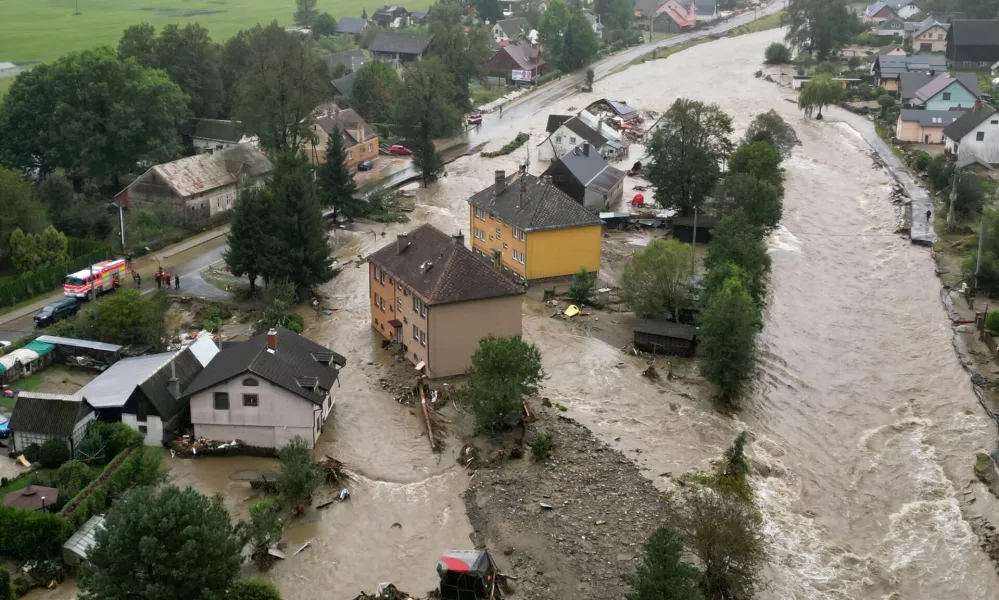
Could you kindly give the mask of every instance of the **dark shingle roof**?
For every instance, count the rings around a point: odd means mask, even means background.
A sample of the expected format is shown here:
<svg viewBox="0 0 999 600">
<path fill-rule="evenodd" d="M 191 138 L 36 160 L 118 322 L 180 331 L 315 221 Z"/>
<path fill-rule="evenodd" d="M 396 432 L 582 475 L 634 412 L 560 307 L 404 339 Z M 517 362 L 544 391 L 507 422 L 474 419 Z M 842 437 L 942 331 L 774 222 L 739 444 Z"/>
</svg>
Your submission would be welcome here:
<svg viewBox="0 0 999 600">
<path fill-rule="evenodd" d="M 935 78 L 927 72 L 904 72 L 899 74 L 899 82 L 901 97 L 903 102 L 913 99 L 918 91 Z"/>
<path fill-rule="evenodd" d="M 580 183 L 587 188 L 600 193 L 607 194 L 619 182 L 625 178 L 624 173 L 608 164 L 595 148 L 590 148 L 587 153 L 582 146 L 578 146 L 559 159 L 564 166 L 576 179 Z"/>
<path fill-rule="evenodd" d="M 499 48 L 498 52 L 505 52 L 523 70 L 531 70 L 545 64 L 545 61 L 541 54 L 540 48 L 532 45 L 526 42 L 521 42 Z"/>
<path fill-rule="evenodd" d="M 999 46 L 999 20 L 964 20 L 956 19 L 951 22 L 951 28 L 948 34 L 948 39 L 953 39 L 955 44 L 959 46 Z"/>
<path fill-rule="evenodd" d="M 663 321 L 642 320 L 634 327 L 634 331 L 658 336 L 682 339 L 690 341 L 695 339 L 697 331 L 696 326 Z"/>
<path fill-rule="evenodd" d="M 207 119 L 192 119 L 191 122 L 194 137 L 211 140 L 226 141 L 234 143 L 238 143 L 243 135 L 243 124 L 238 121 Z"/>
<path fill-rule="evenodd" d="M 357 49 L 354 49 L 328 55 L 323 58 L 329 69 L 333 69 L 338 64 L 344 64 L 348 70 L 352 72 L 357 70 L 366 62 L 367 58 L 362 50 Z"/>
<path fill-rule="evenodd" d="M 470 204 L 497 216 L 504 221 L 526 231 L 566 228 L 599 225 L 602 221 L 549 181 L 544 182 L 534 175 L 517 173 L 505 179 L 504 187 L 499 193 L 495 193 L 495 183 L 474 195 L 469 200 Z M 523 198 L 521 190 L 524 185 Z"/>
<path fill-rule="evenodd" d="M 18 397 L 9 421 L 9 429 L 13 432 L 18 432 L 66 437 L 70 437 L 77 423 L 93 410 L 88 403 L 80 399 L 52 399 L 27 393 L 21 393 Z"/>
<path fill-rule="evenodd" d="M 903 109 L 901 112 L 901 120 L 907 122 L 917 122 L 922 126 L 928 126 L 945 127 L 953 123 L 963 115 L 966 111 L 956 110 L 934 110 L 912 109 Z"/>
<path fill-rule="evenodd" d="M 334 80 L 333 81 L 333 86 L 336 92 L 342 96 L 348 96 L 350 93 L 352 82 L 354 77 L 354 73 L 350 73 L 342 77 Z"/>
<path fill-rule="evenodd" d="M 593 129 L 578 117 L 574 117 L 563 123 L 567 128 L 598 149 L 608 143 L 609 139 L 597 131 Z"/>
<path fill-rule="evenodd" d="M 367 23 L 367 19 L 352 17 L 343 17 L 337 20 L 336 32 L 343 34 L 353 34 L 360 33 Z"/>
<path fill-rule="evenodd" d="M 332 135 L 334 131 L 339 131 L 345 144 L 352 146 L 377 137 L 377 133 L 352 109 L 340 109 L 335 103 L 325 103 L 312 112 L 312 116 L 316 124 L 328 135 Z"/>
<path fill-rule="evenodd" d="M 182 390 L 193 381 L 204 368 L 193 353 L 187 348 L 175 355 L 171 361 L 164 365 L 142 382 L 139 387 L 153 405 L 163 422 L 167 422 L 179 413 L 187 404 L 186 400 L 182 400 L 181 396 L 175 395 L 170 388 L 170 381 L 175 373 L 179 384 L 178 389 Z"/>
<path fill-rule="evenodd" d="M 995 108 L 986 105 L 977 110 L 969 111 L 949 126 L 944 128 L 943 132 L 946 137 L 950 139 L 958 142 L 979 125 L 997 112 Z"/>
<path fill-rule="evenodd" d="M 413 290 L 430 305 L 434 305 L 485 299 L 524 293 L 523 288 L 494 270 L 486 263 L 477 257 L 460 242 L 429 225 L 423 225 L 408 234 L 407 239 L 408 244 L 402 252 L 398 252 L 398 242 L 393 242 L 370 255 L 368 260 Z"/>
<path fill-rule="evenodd" d="M 424 35 L 408 33 L 383 31 L 378 34 L 370 44 L 368 49 L 372 52 L 397 53 L 419 55 L 423 53 L 427 48 L 430 42 L 430 38 Z"/>
<path fill-rule="evenodd" d="M 980 88 L 978 83 L 977 76 L 973 73 L 956 73 L 954 76 L 948 73 L 944 73 L 937 76 L 931 81 L 916 91 L 914 98 L 923 102 L 927 101 L 956 82 L 966 88 L 976 98 L 980 96 Z"/>
<path fill-rule="evenodd" d="M 572 115 L 549 115 L 546 128 L 546 133 L 552 133 L 564 124 L 568 120 L 572 118 Z"/>
<path fill-rule="evenodd" d="M 515 39 L 521 35 L 523 31 L 529 30 L 530 27 L 527 19 L 521 17 L 502 20 L 498 20 L 496 23 L 502 30 L 507 37 L 511 39 Z"/>
<path fill-rule="evenodd" d="M 253 373 L 315 404 L 321 404 L 324 396 L 299 385 L 297 378 L 313 377 L 318 379 L 320 389 L 329 390 L 336 379 L 336 369 L 318 361 L 330 357 L 334 365 L 343 366 L 346 361 L 344 357 L 283 327 L 278 327 L 278 348 L 276 352 L 268 352 L 268 333 L 262 333 L 243 343 L 226 346 L 193 381 L 183 392 L 182 397 L 187 398 L 196 393 L 247 372 Z"/>
</svg>

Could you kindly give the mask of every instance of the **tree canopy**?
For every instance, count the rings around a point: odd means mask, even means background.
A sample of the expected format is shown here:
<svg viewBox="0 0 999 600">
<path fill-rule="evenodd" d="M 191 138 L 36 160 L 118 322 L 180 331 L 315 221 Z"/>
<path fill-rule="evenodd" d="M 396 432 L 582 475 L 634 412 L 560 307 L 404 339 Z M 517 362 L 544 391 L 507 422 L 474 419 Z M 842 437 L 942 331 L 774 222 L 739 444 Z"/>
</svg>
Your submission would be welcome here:
<svg viewBox="0 0 999 600">
<path fill-rule="evenodd" d="M 637 566 L 635 572 L 624 575 L 624 579 L 632 591 L 626 595 L 626 600 L 703 600 L 704 596 L 699 588 L 700 572 L 696 566 L 683 561 L 683 541 L 672 527 L 660 526 L 645 543 L 642 563 Z"/>
<path fill-rule="evenodd" d="M 460 401 L 471 409 L 481 430 L 490 432 L 510 427 L 510 417 L 520 414 L 524 398 L 537 390 L 544 376 L 540 352 L 535 345 L 525 342 L 520 336 L 506 337 L 489 336 L 480 340 L 473 357 L 468 384 L 457 393 Z"/>
<path fill-rule="evenodd" d="M 337 130 L 329 136 L 325 152 L 325 162 L 317 166 L 317 177 L 319 200 L 323 207 L 336 208 L 346 219 L 352 219 L 361 215 L 363 207 L 363 200 L 354 199 L 354 195 L 357 191 L 353 176 L 346 164 L 347 156 L 342 137 Z"/>
<path fill-rule="evenodd" d="M 460 21 L 451 25 L 444 21 L 434 21 L 430 27 L 431 41 L 428 50 L 428 55 L 438 58 L 446 71 L 451 75 L 452 83 L 450 102 L 462 112 L 471 109 L 469 82 L 478 78 L 484 73 L 484 65 L 492 53 L 492 40 L 487 30 L 481 27 L 466 28 Z"/>
<path fill-rule="evenodd" d="M 277 486 L 282 501 L 286 507 L 291 508 L 297 512 L 301 512 L 301 507 L 310 504 L 315 491 L 322 482 L 322 472 L 320 468 L 313 460 L 309 449 L 304 439 L 299 436 L 295 436 L 283 447 L 279 451 L 280 467 L 277 478 Z"/>
<path fill-rule="evenodd" d="M 765 140 L 742 145 L 729 156 L 729 169 L 731 173 L 752 175 L 756 178 L 767 182 L 781 190 L 783 189 L 784 172 L 781 166 L 782 157 L 775 147 Z"/>
<path fill-rule="evenodd" d="M 814 77 L 805 83 L 798 97 L 798 106 L 808 117 L 812 116 L 814 109 L 819 110 L 816 119 L 822 119 L 822 107 L 839 102 L 842 97 L 842 89 L 840 83 L 835 81 L 828 75 L 822 74 Z"/>
<path fill-rule="evenodd" d="M 393 107 L 402 83 L 394 68 L 384 61 L 366 61 L 354 74 L 349 95 L 350 99 L 350 104 L 368 123 L 390 123 Z"/>
<path fill-rule="evenodd" d="M 760 303 L 765 295 L 766 287 L 765 279 L 770 270 L 771 260 L 762 241 L 761 230 L 752 223 L 743 211 L 738 209 L 720 220 L 712 232 L 712 239 L 705 262 L 709 270 L 730 263 L 745 271 L 751 277 L 752 285 L 748 290 L 754 300 Z"/>
<path fill-rule="evenodd" d="M 791 62 L 792 56 L 791 50 L 786 46 L 778 42 L 773 42 L 765 49 L 765 62 L 768 64 L 785 64 Z"/>
<path fill-rule="evenodd" d="M 539 39 L 545 50 L 546 55 L 560 60 L 563 55 L 564 41 L 564 36 L 569 23 L 570 17 L 569 9 L 563 0 L 552 0 L 543 14 L 538 29 Z"/>
<path fill-rule="evenodd" d="M 726 176 L 723 186 L 722 194 L 727 201 L 731 201 L 732 209 L 742 209 L 751 224 L 759 228 L 762 232 L 767 233 L 777 227 L 782 217 L 781 190 L 770 182 L 759 179 L 754 174 L 740 173 L 732 173 Z"/>
<path fill-rule="evenodd" d="M 563 38 L 563 46 L 560 63 L 560 68 L 566 72 L 578 69 L 592 62 L 599 49 L 599 42 L 589 22 L 581 11 L 571 13 Z"/>
<path fill-rule="evenodd" d="M 402 90 L 394 109 L 394 121 L 417 140 L 413 158 L 414 164 L 420 171 L 422 180 L 425 186 L 434 181 L 444 172 L 444 160 L 433 144 L 433 139 L 455 133 L 460 129 L 461 111 L 454 105 L 453 80 L 437 58 L 431 58 L 408 65 Z"/>
<path fill-rule="evenodd" d="M 679 309 L 688 307 L 693 293 L 693 277 L 695 260 L 691 246 L 676 240 L 655 239 L 644 249 L 635 253 L 624 267 L 621 277 L 621 297 L 638 316 L 644 318 L 662 319 L 669 315 L 677 318 Z"/>
<path fill-rule="evenodd" d="M 474 0 L 475 8 L 479 18 L 485 23 L 493 24 L 499 20 L 503 19 L 503 10 L 498 0 Z"/>
<path fill-rule="evenodd" d="M 140 159 L 156 163 L 168 161 L 181 153 L 179 128 L 188 118 L 188 98 L 164 71 L 145 68 L 134 60 L 121 61 L 112 48 L 102 47 L 75 53 L 71 53 L 19 75 L 0 105 L 0 163 L 42 179 L 58 167 L 106 182 L 130 170 Z"/>
<path fill-rule="evenodd" d="M 720 176 L 722 162 L 732 150 L 732 143 L 729 137 L 733 131 L 731 118 L 716 105 L 682 98 L 675 101 L 663 116 L 659 127 L 652 136 L 648 151 L 651 158 L 651 164 L 648 171 L 648 179 L 655 188 L 655 200 L 665 208 L 674 208 L 687 213 L 703 203 L 706 196 L 711 193 Z"/>
<path fill-rule="evenodd" d="M 775 111 L 771 110 L 754 117 L 746 131 L 743 143 L 746 144 L 763 141 L 771 144 L 779 151 L 782 157 L 787 158 L 791 153 L 794 147 L 801 144 L 793 127 L 789 124 Z"/>
<path fill-rule="evenodd" d="M 786 40 L 801 52 L 813 54 L 821 61 L 826 60 L 835 48 L 849 42 L 853 34 L 861 32 L 858 18 L 850 12 L 844 0 L 789 0 L 784 20 L 787 26 Z"/>
<path fill-rule="evenodd" d="M 317 0 L 296 0 L 296 10 L 293 16 L 295 24 L 301 27 L 310 27 L 319 14 L 317 8 Z"/>
<path fill-rule="evenodd" d="M 744 288 L 742 277 L 733 277 L 723 282 L 721 289 L 708 298 L 702 313 L 699 331 L 698 353 L 702 356 L 701 370 L 707 380 L 717 386 L 724 401 L 732 402 L 750 376 L 753 366 L 753 353 L 757 328 L 757 306 L 749 292 Z"/>
<path fill-rule="evenodd" d="M 91 549 L 84 567 L 80 583 L 84 600 L 130 600 L 136 598 L 147 600 L 173 600 L 180 598 L 203 600 L 224 600 L 228 589 L 238 575 L 243 559 L 241 552 L 242 543 L 220 498 L 210 499 L 189 488 L 182 490 L 173 485 L 159 488 L 139 487 L 127 493 L 106 516 L 103 528 L 97 530 L 95 546 Z"/>
<path fill-rule="evenodd" d="M 44 215 L 29 182 L 11 171 L 0 167 L 0 204 L 3 208 L 0 212 L 0 259 L 10 255 L 10 246 L 9 241 L 14 231 L 19 229 L 25 232 L 33 233 L 42 229 L 44 222 Z"/>
<path fill-rule="evenodd" d="M 600 16 L 601 22 L 606 29 L 613 30 L 623 30 L 631 28 L 634 17 L 634 3 L 630 0 L 595 0 L 593 6 L 596 13 Z"/>
</svg>

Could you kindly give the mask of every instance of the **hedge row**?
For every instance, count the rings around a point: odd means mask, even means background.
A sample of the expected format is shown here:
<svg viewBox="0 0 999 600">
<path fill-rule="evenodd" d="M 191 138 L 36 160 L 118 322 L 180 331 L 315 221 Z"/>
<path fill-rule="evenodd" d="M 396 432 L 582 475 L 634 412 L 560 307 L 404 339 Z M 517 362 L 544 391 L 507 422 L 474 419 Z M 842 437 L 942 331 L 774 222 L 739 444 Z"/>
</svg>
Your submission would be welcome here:
<svg viewBox="0 0 999 600">
<path fill-rule="evenodd" d="M 15 279 L 0 283 L 0 308 L 10 306 L 44 293 L 63 285 L 67 274 L 83 269 L 90 265 L 105 259 L 112 255 L 108 247 L 102 247 L 71 259 L 65 263 L 42 268 L 34 271 L 25 272 Z"/>
<path fill-rule="evenodd" d="M 71 530 L 68 523 L 61 517 L 51 513 L 37 512 L 6 506 L 0 506 L 0 555 L 17 560 L 42 560 L 56 557 L 60 554 L 62 545 L 69 535 Z"/>
<path fill-rule="evenodd" d="M 535 79 L 535 83 L 539 86 L 544 84 L 562 75 L 562 72 L 559 70 L 555 70 L 540 76 Z"/>
<path fill-rule="evenodd" d="M 59 515 L 68 520 L 74 530 L 83 525 L 90 516 L 104 512 L 113 496 L 118 495 L 128 487 L 137 464 L 141 459 L 142 449 L 127 448 L 116 456 L 104 469 L 101 474 L 65 505 Z"/>
<path fill-rule="evenodd" d="M 518 133 L 514 140 L 508 143 L 498 150 L 493 152 L 482 152 L 481 156 L 485 158 L 490 158 L 510 154 L 525 144 L 529 139 L 529 135 L 524 133 Z"/>
</svg>

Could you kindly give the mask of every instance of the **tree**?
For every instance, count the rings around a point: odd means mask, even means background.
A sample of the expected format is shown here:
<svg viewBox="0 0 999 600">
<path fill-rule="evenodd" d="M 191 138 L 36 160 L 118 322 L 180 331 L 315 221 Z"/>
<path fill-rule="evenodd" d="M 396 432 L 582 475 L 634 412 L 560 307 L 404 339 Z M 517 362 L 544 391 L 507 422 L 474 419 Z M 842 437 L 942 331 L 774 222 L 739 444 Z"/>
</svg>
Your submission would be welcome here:
<svg viewBox="0 0 999 600">
<path fill-rule="evenodd" d="M 731 492 L 744 501 L 752 501 L 752 490 L 749 486 L 746 479 L 750 472 L 750 467 L 744 453 L 745 445 L 747 441 L 747 433 L 743 430 L 735 439 L 732 445 L 725 452 L 716 477 L 716 486 L 720 491 Z"/>
<path fill-rule="evenodd" d="M 270 567 L 275 559 L 268 552 L 269 548 L 280 540 L 283 529 L 283 524 L 275 504 L 269 501 L 263 501 L 251 505 L 249 513 L 249 521 L 240 523 L 240 530 L 247 542 L 251 547 L 251 558 L 259 569 L 263 571 Z"/>
<path fill-rule="evenodd" d="M 543 377 L 540 352 L 535 345 L 525 342 L 520 336 L 506 337 L 488 336 L 480 340 L 477 348 L 472 357 L 472 365 L 468 382 L 458 393 L 459 400 L 472 411 L 481 431 L 492 432 L 507 428 L 511 425 L 510 418 L 521 414 L 524 397 L 536 391 Z"/>
<path fill-rule="evenodd" d="M 699 587 L 700 573 L 697 567 L 683 561 L 683 541 L 672 527 L 660 526 L 644 545 L 643 562 L 637 566 L 634 574 L 625 574 L 623 578 L 632 591 L 626 595 L 626 600 L 704 600 Z"/>
<path fill-rule="evenodd" d="M 413 134 L 417 141 L 413 159 L 415 165 L 420 171 L 424 186 L 434 181 L 444 172 L 444 160 L 433 144 L 433 139 L 455 133 L 460 129 L 461 112 L 453 103 L 453 81 L 436 57 L 410 64 L 407 70 L 402 92 L 394 108 L 394 121 Z"/>
<path fill-rule="evenodd" d="M 585 89 L 588 91 L 592 91 L 595 77 L 594 69 L 588 68 L 585 73 Z"/>
<path fill-rule="evenodd" d="M 295 296 L 295 286 L 291 281 L 282 278 L 271 282 L 267 287 L 264 296 L 265 308 L 257 330 L 259 332 L 282 326 L 287 326 L 290 319 L 289 312 L 294 302 Z"/>
<path fill-rule="evenodd" d="M 956 215 L 960 218 L 965 219 L 973 217 L 981 213 L 985 198 L 985 190 L 980 179 L 974 173 L 963 172 L 957 184 L 954 207 Z"/>
<path fill-rule="evenodd" d="M 552 0 L 543 14 L 538 29 L 540 42 L 545 49 L 546 56 L 554 57 L 560 60 L 563 55 L 564 41 L 564 36 L 570 20 L 570 13 L 563 0 Z"/>
<path fill-rule="evenodd" d="M 244 192 L 233 211 L 227 247 L 223 254 L 223 258 L 229 271 L 237 277 L 247 276 L 251 292 L 256 290 L 255 284 L 257 277 L 266 273 L 275 267 L 271 258 L 275 253 L 274 248 L 275 244 L 269 227 L 273 212 L 273 195 L 268 189 L 252 189 Z"/>
<path fill-rule="evenodd" d="M 59 467 L 70 460 L 71 456 L 65 441 L 61 439 L 54 438 L 50 438 L 43 443 L 40 447 L 39 456 L 39 461 L 43 468 L 54 469 Z"/>
<path fill-rule="evenodd" d="M 37 236 L 38 241 L 37 245 L 40 261 L 40 266 L 45 267 L 58 265 L 67 263 L 69 259 L 68 252 L 68 243 L 66 235 L 58 231 L 51 225 L 45 228 L 41 234 Z"/>
<path fill-rule="evenodd" d="M 754 359 L 753 352 L 758 321 L 757 306 L 749 292 L 745 289 L 740 278 L 732 278 L 725 281 L 719 291 L 707 299 L 701 318 L 699 332 L 698 352 L 701 356 L 700 368 L 706 379 L 718 387 L 722 400 L 731 403 L 751 374 Z"/>
<path fill-rule="evenodd" d="M 116 182 L 117 176 L 131 169 L 137 161 L 166 162 L 180 153 L 179 127 L 188 119 L 187 97 L 164 72 L 145 68 L 132 60 L 120 61 L 112 49 L 104 47 L 69 54 L 19 75 L 0 105 L 0 162 L 42 179 L 58 167 L 102 181 Z"/>
<path fill-rule="evenodd" d="M 30 183 L 9 170 L 0 168 L 0 204 L 3 208 L 0 212 L 0 242 L 9 241 L 15 230 L 21 230 L 30 233 L 40 230 L 44 222 L 44 217 Z M 6 243 L 0 243 L 0 259 L 10 255 L 10 245 Z"/>
<path fill-rule="evenodd" d="M 383 124 L 390 122 L 394 104 L 399 95 L 399 90 L 402 84 L 396 70 L 384 61 L 367 61 L 355 73 L 351 83 L 350 95 L 350 104 L 367 122 Z"/>
<path fill-rule="evenodd" d="M 762 530 L 763 526 L 762 517 L 753 504 L 728 494 L 719 493 L 709 488 L 691 488 L 681 495 L 671 494 L 665 498 L 665 525 L 674 528 L 690 552 L 699 558 L 703 566 L 700 579 L 701 590 L 706 598 L 737 600 L 753 598 L 763 587 L 764 583 L 761 572 L 766 560 Z"/>
<path fill-rule="evenodd" d="M 118 45 L 118 54 L 121 61 L 133 57 L 139 64 L 149 68 L 155 68 L 157 60 L 156 47 L 156 28 L 150 24 L 144 22 L 129 27 L 125 29 Z"/>
<path fill-rule="evenodd" d="M 312 26 L 312 31 L 314 35 L 325 37 L 330 37 L 336 34 L 336 20 L 329 12 L 324 12 L 317 15 L 314 20 Z"/>
<path fill-rule="evenodd" d="M 613 30 L 623 30 L 631 28 L 634 17 L 634 3 L 630 0 L 595 0 L 594 5 L 594 11 L 601 17 L 601 22 L 606 29 Z"/>
<path fill-rule="evenodd" d="M 573 282 L 567 292 L 567 296 L 576 304 L 582 305 L 590 303 L 594 292 L 594 283 L 585 267 L 581 267 L 579 271 L 574 275 Z"/>
<path fill-rule="evenodd" d="M 0 565 L 0 600 L 16 600 L 17 596 L 15 592 L 11 577 L 9 571 L 4 567 Z"/>
<path fill-rule="evenodd" d="M 819 75 L 806 82 L 799 94 L 798 103 L 799 108 L 810 118 L 814 109 L 818 109 L 816 119 L 821 120 L 823 107 L 832 104 L 838 103 L 842 96 L 842 89 L 839 82 L 833 81 L 829 75 Z"/>
<path fill-rule="evenodd" d="M 786 40 L 801 52 L 815 55 L 821 61 L 826 60 L 834 48 L 848 42 L 853 35 L 860 32 L 860 24 L 856 16 L 850 13 L 843 0 L 789 0 L 784 21 L 787 26 Z"/>
<path fill-rule="evenodd" d="M 317 178 L 319 199 L 322 206 L 328 208 L 336 208 L 347 220 L 352 220 L 363 213 L 363 200 L 354 199 L 354 195 L 357 190 L 353 178 L 346 164 L 347 157 L 342 137 L 336 130 L 328 139 L 325 154 L 326 161 L 317 167 Z"/>
<path fill-rule="evenodd" d="M 475 8 L 479 18 L 484 23 L 488 23 L 493 24 L 499 20 L 503 19 L 503 14 L 502 7 L 498 0 L 475 0 Z"/>
<path fill-rule="evenodd" d="M 431 42 L 428 48 L 429 56 L 437 57 L 451 76 L 452 84 L 451 103 L 461 111 L 468 111 L 471 107 L 469 87 L 470 81 L 480 78 L 484 73 L 484 66 L 492 53 L 492 40 L 487 30 L 481 27 L 472 28 L 467 31 L 459 19 L 454 25 L 441 20 L 433 22 L 430 27 Z M 441 12 L 435 9 L 434 13 Z"/>
<path fill-rule="evenodd" d="M 93 478 L 93 473 L 91 468 L 85 463 L 79 460 L 68 460 L 59 467 L 56 476 L 60 498 L 68 502 L 87 486 Z"/>
<path fill-rule="evenodd" d="M 559 68 L 566 72 L 578 69 L 592 62 L 599 49 L 599 42 L 589 22 L 580 10 L 571 14 L 563 38 L 563 46 Z"/>
<path fill-rule="evenodd" d="M 741 173 L 732 173 L 726 177 L 723 188 L 723 195 L 732 201 L 732 209 L 739 208 L 744 212 L 750 222 L 766 234 L 778 226 L 782 217 L 782 210 L 781 191 L 770 182 L 762 180 L 751 174 Z"/>
<path fill-rule="evenodd" d="M 782 194 L 784 177 L 784 172 L 781 167 L 782 157 L 775 147 L 768 142 L 760 141 L 742 145 L 729 156 L 729 172 L 751 175 L 756 178 L 769 183 L 778 188 Z"/>
<path fill-rule="evenodd" d="M 674 208 L 686 213 L 701 205 L 706 197 L 713 189 L 720 175 L 720 165 L 733 148 L 729 137 L 733 131 L 731 118 L 716 105 L 685 99 L 677 99 L 662 117 L 659 128 L 653 135 L 648 149 L 651 159 L 648 175 L 649 180 L 655 188 L 655 200 L 665 208 Z"/>
<path fill-rule="evenodd" d="M 164 316 L 170 304 L 169 298 L 164 294 L 156 294 L 146 297 L 141 296 L 138 290 L 130 289 L 121 289 L 109 297 L 99 301 L 96 318 L 90 315 L 90 310 L 74 319 L 61 322 L 55 326 L 55 334 L 72 337 L 125 345 L 146 345 L 156 349 L 161 348 L 166 334 Z"/>
<path fill-rule="evenodd" d="M 331 94 L 325 63 L 317 55 L 305 36 L 287 31 L 273 23 L 265 28 L 258 25 L 245 32 L 247 45 L 245 61 L 237 79 L 237 90 L 234 109 L 235 116 L 260 137 L 261 144 L 266 148 L 281 152 L 290 152 L 298 149 L 300 141 L 309 135 L 309 115 L 322 100 Z"/>
<path fill-rule="evenodd" d="M 763 243 L 761 230 L 753 224 L 742 210 L 737 209 L 719 221 L 712 233 L 712 239 L 705 262 L 709 271 L 718 266 L 730 263 L 745 271 L 752 283 L 748 290 L 755 301 L 761 303 L 766 291 L 765 277 L 770 272 L 771 260 Z"/>
<path fill-rule="evenodd" d="M 295 24 L 301 27 L 306 27 L 311 26 L 318 15 L 317 7 L 317 0 L 296 0 L 296 5 L 297 9 L 293 16 Z"/>
<path fill-rule="evenodd" d="M 281 600 L 280 592 L 271 584 L 265 581 L 258 579 L 251 578 L 249 579 L 237 579 L 232 585 L 225 600 Z"/>
<path fill-rule="evenodd" d="M 81 582 L 83 600 L 130 600 L 136 598 L 147 600 L 172 600 L 178 598 L 196 598 L 204 600 L 224 600 L 227 590 L 237 577 L 242 563 L 241 541 L 220 498 L 209 499 L 189 487 L 183 490 L 172 485 L 158 488 L 138 487 L 127 493 L 106 516 L 104 524 L 95 535 L 95 543 L 83 568 Z"/>
<path fill-rule="evenodd" d="M 789 124 L 775 111 L 771 110 L 754 117 L 745 133 L 743 144 L 749 144 L 755 142 L 764 141 L 769 143 L 777 149 L 784 158 L 788 157 L 795 146 L 800 145 L 800 142 L 793 127 Z"/>
<path fill-rule="evenodd" d="M 676 319 L 681 308 L 687 307 L 693 292 L 692 276 L 694 272 L 695 260 L 691 247 L 677 240 L 654 239 L 645 249 L 635 253 L 622 270 L 620 296 L 639 317 L 663 319 L 665 315 L 672 315 Z"/>
<path fill-rule="evenodd" d="M 420 174 L 421 180 L 424 186 L 426 186 L 438 180 L 444 173 L 446 169 L 445 161 L 442 153 L 437 150 L 432 140 L 424 137 L 418 141 L 413 153 L 412 161 L 414 166 Z"/>
<path fill-rule="evenodd" d="M 271 208 L 274 212 L 267 223 L 273 243 L 264 242 L 265 249 L 270 252 L 270 261 L 264 260 L 262 272 L 268 281 L 280 278 L 287 278 L 298 288 L 311 288 L 332 279 L 331 249 L 328 243 L 314 181 L 314 171 L 304 156 L 291 154 L 279 155 L 271 179 L 267 185 L 267 190 L 272 196 Z"/>
<path fill-rule="evenodd" d="M 778 42 L 775 42 L 766 47 L 765 54 L 765 64 L 786 64 L 790 62 L 792 57 L 791 50 L 785 45 Z"/>
<path fill-rule="evenodd" d="M 299 436 L 295 436 L 283 447 L 279 451 L 280 467 L 276 482 L 282 503 L 291 508 L 297 513 L 301 513 L 305 505 L 310 504 L 314 493 L 322 481 L 322 472 L 319 466 L 314 463 L 309 449 L 304 439 Z"/>
<path fill-rule="evenodd" d="M 25 273 L 33 270 L 40 264 L 37 245 L 37 236 L 30 234 L 25 235 L 19 227 L 10 235 L 9 242 L 11 262 L 19 273 Z"/>
</svg>

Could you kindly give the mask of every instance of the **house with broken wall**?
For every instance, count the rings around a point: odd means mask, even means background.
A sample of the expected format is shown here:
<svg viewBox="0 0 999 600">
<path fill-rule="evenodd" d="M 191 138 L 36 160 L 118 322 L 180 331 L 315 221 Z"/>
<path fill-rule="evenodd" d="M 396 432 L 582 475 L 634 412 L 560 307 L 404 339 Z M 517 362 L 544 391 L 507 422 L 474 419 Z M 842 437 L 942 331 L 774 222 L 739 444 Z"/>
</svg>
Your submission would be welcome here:
<svg viewBox="0 0 999 600">
<path fill-rule="evenodd" d="M 550 161 L 559 158 L 586 141 L 601 157 L 611 160 L 627 158 L 629 143 L 620 132 L 594 115 L 585 110 L 559 124 L 555 121 L 549 120 L 550 125 L 555 124 L 555 128 L 537 147 L 538 159 Z"/>
</svg>

